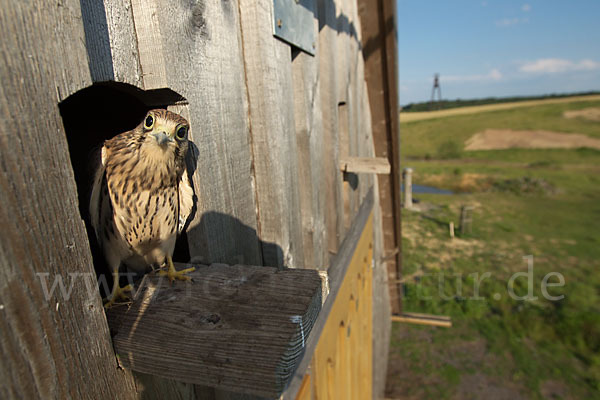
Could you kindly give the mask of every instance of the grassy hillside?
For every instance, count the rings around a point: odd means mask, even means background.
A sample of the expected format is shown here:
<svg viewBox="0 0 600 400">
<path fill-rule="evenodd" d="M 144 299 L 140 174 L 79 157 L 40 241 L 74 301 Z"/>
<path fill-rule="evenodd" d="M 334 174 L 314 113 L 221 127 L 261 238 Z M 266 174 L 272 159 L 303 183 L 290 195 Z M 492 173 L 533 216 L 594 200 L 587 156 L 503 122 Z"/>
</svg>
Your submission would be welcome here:
<svg viewBox="0 0 600 400">
<path fill-rule="evenodd" d="M 539 100 L 560 99 L 578 96 L 596 95 L 600 93 L 596 92 L 587 92 L 589 93 L 566 94 L 557 94 L 542 96 L 529 96 L 507 97 L 494 97 L 479 99 L 471 99 L 465 100 L 461 99 L 449 100 L 444 100 L 436 102 L 433 106 L 436 110 L 441 110 L 468 107 L 479 106 L 491 104 L 514 103 L 535 100 Z M 432 106 L 431 102 L 427 101 L 428 102 L 411 103 L 403 107 L 402 112 L 426 112 L 430 111 Z"/>
<path fill-rule="evenodd" d="M 456 195 L 415 195 L 422 211 L 403 211 L 403 271 L 405 282 L 404 311 L 451 315 L 454 325 L 450 330 L 394 323 L 388 382 L 388 398 L 486 398 L 491 399 L 600 398 L 600 196 L 600 151 L 587 149 L 559 150 L 525 149 L 467 152 L 462 151 L 464 141 L 476 132 L 489 128 L 521 130 L 547 130 L 600 137 L 600 122 L 562 118 L 564 110 L 600 107 L 600 101 L 553 104 L 404 123 L 400 126 L 404 165 L 415 168 L 414 182 L 458 191 Z M 528 272 L 527 256 L 533 256 L 532 289 L 535 300 L 521 300 L 511 297 L 507 283 L 516 272 Z M 472 234 L 449 239 L 448 222 L 458 223 L 460 208 L 463 204 L 475 205 Z M 565 296 L 560 300 L 548 300 L 541 288 L 542 279 L 550 272 L 561 273 L 565 285 L 547 288 L 546 296 Z M 514 295 L 528 295 L 528 278 L 514 278 Z M 547 282 L 560 283 L 557 275 L 551 275 Z"/>
<path fill-rule="evenodd" d="M 564 98 L 555 98 L 539 100 L 529 100 L 509 103 L 491 104 L 479 106 L 473 106 L 434 111 L 420 112 L 400 112 L 400 122 L 411 122 L 419 120 L 432 119 L 440 118 L 449 116 L 473 114 L 491 111 L 504 110 L 542 105 L 568 103 L 572 103 L 580 101 L 596 101 L 600 100 L 600 95 L 589 95 L 585 96 L 580 96 Z"/>
<path fill-rule="evenodd" d="M 476 133 L 488 128 L 499 129 L 528 130 L 544 130 L 569 133 L 579 133 L 588 135 L 592 137 L 600 138 L 600 128 L 598 122 L 581 119 L 567 119 L 562 116 L 563 112 L 573 110 L 578 110 L 591 107 L 600 107 L 600 100 L 565 103 L 559 103 L 528 107 L 469 114 L 417 121 L 401 124 L 401 150 L 403 158 L 446 158 L 450 155 L 454 158 L 462 156 L 463 142 Z M 472 154 L 468 156 L 483 159 L 488 157 L 487 153 L 482 154 Z M 456 154 L 445 154 L 449 149 L 456 149 Z"/>
</svg>

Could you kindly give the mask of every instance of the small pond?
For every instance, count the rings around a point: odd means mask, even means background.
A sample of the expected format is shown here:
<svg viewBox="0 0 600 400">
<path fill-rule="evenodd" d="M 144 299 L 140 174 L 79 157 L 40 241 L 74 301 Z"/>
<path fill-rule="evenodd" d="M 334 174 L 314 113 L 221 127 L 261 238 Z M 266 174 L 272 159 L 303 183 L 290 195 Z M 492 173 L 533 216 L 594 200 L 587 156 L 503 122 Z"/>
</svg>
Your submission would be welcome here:
<svg viewBox="0 0 600 400">
<path fill-rule="evenodd" d="M 446 194 L 444 195 L 454 194 L 452 191 L 429 186 L 421 185 L 414 185 L 413 183 L 412 188 L 413 194 Z M 402 192 L 404 192 L 404 188 L 402 184 L 402 189 L 401 187 Z"/>
</svg>

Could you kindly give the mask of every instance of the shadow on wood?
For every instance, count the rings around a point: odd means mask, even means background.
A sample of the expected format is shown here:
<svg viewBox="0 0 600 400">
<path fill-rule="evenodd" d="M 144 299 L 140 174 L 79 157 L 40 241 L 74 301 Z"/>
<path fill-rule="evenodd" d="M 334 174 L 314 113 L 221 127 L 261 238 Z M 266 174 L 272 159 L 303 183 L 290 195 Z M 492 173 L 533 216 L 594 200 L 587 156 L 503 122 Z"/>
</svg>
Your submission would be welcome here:
<svg viewBox="0 0 600 400">
<path fill-rule="evenodd" d="M 317 271 L 296 269 L 279 270 L 269 267 L 215 264 L 210 266 L 196 265 L 196 271 L 190 274 L 194 282 L 177 282 L 172 285 L 164 278 L 152 273 L 145 276 L 130 306 L 116 306 L 107 313 L 116 352 L 122 364 L 136 371 L 186 382 L 268 397 L 277 397 L 283 391 L 301 359 L 306 345 L 306 340 L 321 309 L 321 279 Z M 178 263 L 177 268 L 181 269 L 186 266 Z"/>
</svg>

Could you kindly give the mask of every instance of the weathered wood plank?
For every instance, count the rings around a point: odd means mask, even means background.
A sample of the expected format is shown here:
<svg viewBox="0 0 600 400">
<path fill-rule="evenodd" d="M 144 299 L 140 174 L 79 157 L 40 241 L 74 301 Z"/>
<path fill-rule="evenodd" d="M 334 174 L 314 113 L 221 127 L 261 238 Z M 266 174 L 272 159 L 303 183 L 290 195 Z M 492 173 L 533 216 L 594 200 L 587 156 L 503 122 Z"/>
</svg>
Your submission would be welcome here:
<svg viewBox="0 0 600 400">
<path fill-rule="evenodd" d="M 133 16 L 138 46 L 138 54 L 142 75 L 143 89 L 148 90 L 168 87 L 167 80 L 167 75 L 161 30 L 161 22 L 159 16 L 161 10 L 157 0 L 130 0 Z"/>
<path fill-rule="evenodd" d="M 80 1 L 88 59 L 92 82 L 104 82 L 111 81 L 127 83 L 143 89 L 142 74 L 138 52 L 138 44 L 132 10 L 130 2 L 107 0 L 97 0 L 93 1 Z"/>
<path fill-rule="evenodd" d="M 0 333 L 0 399 L 99 398 L 134 398 L 135 390 L 131 374 L 118 369 L 96 283 L 87 235 L 78 210 L 76 187 L 64 130 L 57 104 L 78 90 L 91 84 L 79 0 L 63 0 L 60 4 L 43 2 L 4 1 L 0 9 L 0 120 L 0 227 Z"/>
<path fill-rule="evenodd" d="M 338 89 L 337 84 L 337 33 L 336 28 L 337 24 L 335 3 L 331 0 L 318 2 L 319 36 L 317 49 L 319 53 L 319 83 L 320 87 L 324 142 L 323 143 L 324 156 L 322 160 L 323 176 L 326 186 L 326 202 L 327 212 L 325 216 L 325 222 L 327 233 L 327 245 L 330 256 L 335 255 L 343 238 L 344 227 L 343 212 L 343 176 L 338 167 L 339 151 Z"/>
<path fill-rule="evenodd" d="M 242 30 L 244 62 L 249 109 L 249 118 L 258 219 L 258 232 L 261 239 L 277 244 L 281 252 L 274 252 L 263 245 L 263 260 L 266 265 L 275 266 L 288 266 L 300 268 L 304 267 L 303 240 L 301 219 L 294 112 L 291 55 L 290 46 L 274 38 L 272 30 L 272 0 L 240 0 L 240 18 Z"/>
<path fill-rule="evenodd" d="M 325 197 L 326 189 L 323 173 L 322 165 L 325 155 L 323 149 L 323 133 L 321 107 L 321 98 L 319 80 L 319 52 L 314 57 L 302 52 L 298 52 L 293 59 L 292 64 L 294 92 L 294 118 L 295 122 L 298 164 L 300 207 L 303 234 L 304 262 L 305 268 L 326 269 L 328 262 L 326 234 L 325 225 L 326 203 Z M 315 35 L 318 35 L 318 20 L 315 19 Z"/>
<path fill-rule="evenodd" d="M 194 281 L 171 284 L 164 278 L 154 274 L 146 275 L 135 296 L 132 306 L 113 307 L 108 315 L 116 351 L 124 365 L 136 371 L 237 392 L 273 397 L 278 396 L 286 385 L 302 356 L 308 336 L 321 308 L 321 280 L 317 271 L 298 269 L 281 270 L 266 267 L 215 265 L 209 267 L 198 265 L 196 271 L 190 274 Z"/>
<path fill-rule="evenodd" d="M 390 174 L 390 165 L 388 159 L 383 157 L 347 157 L 340 159 L 339 167 L 343 172 L 358 173 L 383 174 Z"/>
<path fill-rule="evenodd" d="M 184 0 L 154 0 L 157 4 L 164 58 L 167 66 L 167 79 L 168 87 L 183 95 L 189 103 L 189 118 L 192 130 L 191 139 L 195 145 L 190 149 L 195 169 L 192 177 L 195 193 L 198 198 L 196 212 L 187 232 L 190 255 L 197 262 L 206 263 L 221 262 L 230 264 L 241 263 L 262 265 L 262 251 L 257 232 L 256 206 L 252 173 L 252 158 L 249 136 L 248 110 L 242 53 L 238 4 L 236 0 L 228 1 L 191 2 Z M 277 249 L 274 245 L 266 243 L 267 247 Z"/>
</svg>

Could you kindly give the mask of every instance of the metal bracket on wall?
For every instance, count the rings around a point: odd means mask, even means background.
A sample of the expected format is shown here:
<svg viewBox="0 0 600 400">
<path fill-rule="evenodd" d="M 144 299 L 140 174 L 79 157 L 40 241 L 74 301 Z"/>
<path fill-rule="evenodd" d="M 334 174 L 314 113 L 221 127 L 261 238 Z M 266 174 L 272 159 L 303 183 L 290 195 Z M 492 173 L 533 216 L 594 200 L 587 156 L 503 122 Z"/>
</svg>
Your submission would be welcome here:
<svg viewBox="0 0 600 400">
<path fill-rule="evenodd" d="M 314 31 L 314 20 L 315 0 L 273 0 L 273 28 L 274 36 L 314 56 L 316 49 L 316 41 Z"/>
</svg>

